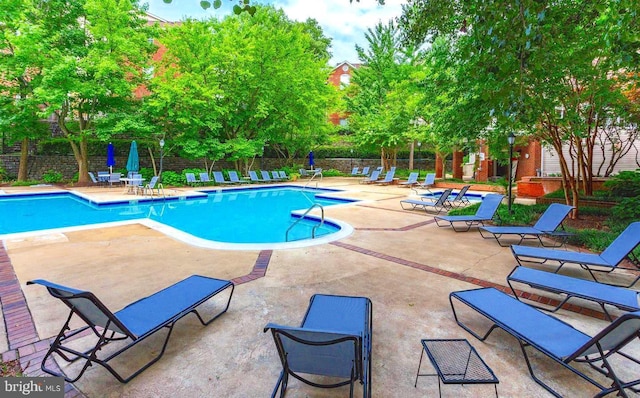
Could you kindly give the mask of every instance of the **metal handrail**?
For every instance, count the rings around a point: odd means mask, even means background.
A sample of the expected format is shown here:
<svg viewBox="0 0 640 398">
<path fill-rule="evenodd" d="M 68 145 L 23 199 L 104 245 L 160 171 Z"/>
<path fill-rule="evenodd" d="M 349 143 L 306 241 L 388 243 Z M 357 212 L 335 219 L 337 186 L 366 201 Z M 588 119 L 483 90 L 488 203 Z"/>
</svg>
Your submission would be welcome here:
<svg viewBox="0 0 640 398">
<path fill-rule="evenodd" d="M 289 241 L 288 236 L 290 230 L 301 221 L 303 220 L 308 213 L 316 207 L 320 208 L 321 212 L 321 219 L 319 224 L 313 227 L 311 235 L 311 239 L 315 239 L 315 234 L 316 230 L 324 224 L 325 217 L 324 216 L 324 207 L 317 203 L 315 203 L 305 211 L 287 230 L 285 236 L 285 241 L 287 242 Z"/>
<path fill-rule="evenodd" d="M 313 181 L 316 176 L 320 175 L 320 179 L 321 181 L 323 177 L 322 172 L 321 170 L 320 172 L 316 173 L 314 173 L 304 186 L 303 188 L 305 188 Z M 316 185 L 316 190 L 318 187 L 318 182 L 317 180 L 315 181 Z"/>
</svg>

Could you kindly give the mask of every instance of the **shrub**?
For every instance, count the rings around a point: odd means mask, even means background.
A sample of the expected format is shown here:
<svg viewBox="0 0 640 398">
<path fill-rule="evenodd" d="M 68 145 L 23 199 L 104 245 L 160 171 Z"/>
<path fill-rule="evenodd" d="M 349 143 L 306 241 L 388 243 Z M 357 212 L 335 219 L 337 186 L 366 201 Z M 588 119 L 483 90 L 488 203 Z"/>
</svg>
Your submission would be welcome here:
<svg viewBox="0 0 640 398">
<path fill-rule="evenodd" d="M 63 178 L 63 176 L 61 173 L 54 170 L 48 170 L 43 174 L 42 179 L 45 183 L 53 184 L 61 182 Z"/>
<path fill-rule="evenodd" d="M 327 170 L 323 170 L 322 173 L 324 177 L 330 177 L 343 176 L 344 174 L 338 170 L 334 169 L 329 169 Z"/>
<path fill-rule="evenodd" d="M 0 181 L 3 181 L 7 179 L 7 173 L 4 167 L 0 166 Z"/>
<path fill-rule="evenodd" d="M 610 191 L 611 196 L 620 197 L 635 197 L 640 196 L 640 171 L 623 171 L 605 182 L 604 186 L 608 188 Z"/>
<path fill-rule="evenodd" d="M 176 172 L 172 171 L 162 171 L 162 182 L 164 186 L 182 186 L 186 185 L 186 180 L 184 174 L 180 174 Z"/>
<path fill-rule="evenodd" d="M 611 210 L 611 217 L 609 218 L 608 225 L 613 232 L 620 232 L 626 228 L 632 221 L 640 220 L 640 197 L 628 197 L 622 199 L 618 205 L 614 206 Z"/>
</svg>

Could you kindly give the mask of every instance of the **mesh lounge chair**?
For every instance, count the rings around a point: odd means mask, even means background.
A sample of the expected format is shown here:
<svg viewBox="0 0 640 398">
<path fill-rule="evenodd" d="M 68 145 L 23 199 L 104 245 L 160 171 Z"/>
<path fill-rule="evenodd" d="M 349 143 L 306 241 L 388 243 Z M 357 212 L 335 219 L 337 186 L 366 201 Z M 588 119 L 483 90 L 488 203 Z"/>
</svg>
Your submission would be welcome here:
<svg viewBox="0 0 640 398">
<path fill-rule="evenodd" d="M 268 171 L 262 170 L 261 169 L 262 180 L 270 183 L 275 182 L 271 177 L 271 176 Z"/>
<path fill-rule="evenodd" d="M 237 172 L 233 170 L 229 171 L 228 172 L 230 181 L 233 183 L 243 184 L 244 183 L 250 183 L 250 181 L 244 179 L 240 179 L 238 176 Z"/>
<path fill-rule="evenodd" d="M 350 396 L 353 397 L 354 385 L 358 379 L 363 386 L 363 398 L 371 397 L 372 303 L 368 298 L 361 297 L 338 296 L 317 294 L 311 297 L 309 306 L 300 327 L 283 326 L 271 323 L 265 326 L 264 331 L 271 330 L 283 368 L 272 395 L 274 398 L 279 388 L 281 397 L 284 397 L 290 376 L 314 387 L 331 388 L 350 385 Z M 347 380 L 326 384 L 312 376 L 328 376 Z"/>
<path fill-rule="evenodd" d="M 394 173 L 395 175 L 395 167 L 392 167 L 388 173 L 386 174 L 384 180 L 374 181 L 374 183 L 383 185 L 387 185 L 393 183 Z"/>
<path fill-rule="evenodd" d="M 426 212 L 434 211 L 439 213 L 439 212 L 448 208 L 449 206 L 448 202 L 448 198 L 452 191 L 452 189 L 445 189 L 438 198 L 434 201 L 411 199 L 405 199 L 400 201 L 401 207 L 405 210 L 414 210 L 418 208 L 422 208 Z M 406 203 L 407 207 L 404 207 Z"/>
<path fill-rule="evenodd" d="M 414 185 L 418 184 L 418 180 L 419 174 L 418 172 L 411 172 L 407 180 L 399 183 L 400 186 L 405 186 L 410 187 Z"/>
<path fill-rule="evenodd" d="M 278 173 L 281 180 L 286 181 L 290 180 L 289 179 L 289 175 L 288 177 L 286 173 L 284 170 L 280 170 Z"/>
<path fill-rule="evenodd" d="M 570 299 L 577 298 L 594 302 L 600 305 L 605 314 L 611 322 L 613 318 L 607 309 L 608 304 L 624 311 L 640 311 L 640 292 L 634 290 L 566 276 L 521 266 L 517 266 L 507 277 L 507 281 L 515 297 L 520 300 L 513 285 L 523 284 L 533 288 L 553 293 L 561 296 L 560 302 L 554 307 L 542 307 L 536 302 L 530 302 L 531 305 L 554 312 L 563 307 Z"/>
<path fill-rule="evenodd" d="M 455 199 L 450 200 L 449 202 L 452 207 L 462 207 L 462 206 L 470 204 L 469 200 L 465 196 L 470 187 L 470 185 L 466 185 L 461 188 L 461 189 L 454 198 Z"/>
<path fill-rule="evenodd" d="M 484 239 L 495 239 L 501 246 L 506 247 L 510 244 L 503 244 L 500 240 L 501 237 L 507 235 L 515 235 L 521 238 L 516 244 L 518 245 L 526 239 L 537 239 L 540 244 L 546 246 L 542 240 L 542 236 L 551 236 L 553 235 L 566 237 L 568 234 L 561 231 L 555 231 L 561 226 L 563 221 L 574 207 L 556 203 L 552 203 L 532 227 L 524 226 L 484 226 L 479 228 L 480 233 Z"/>
<path fill-rule="evenodd" d="M 34 280 L 26 283 L 44 285 L 52 296 L 61 300 L 71 310 L 67 320 L 42 360 L 41 369 L 47 373 L 63 377 L 68 382 L 72 383 L 78 380 L 88 368 L 94 364 L 101 365 L 122 383 L 126 383 L 145 370 L 162 357 L 176 322 L 190 313 L 194 313 L 203 325 L 207 325 L 227 311 L 234 289 L 233 283 L 229 281 L 193 275 L 152 295 L 130 304 L 117 312 L 112 312 L 91 292 L 74 289 L 43 280 Z M 113 359 L 160 330 L 168 330 L 163 345 L 155 357 L 128 376 L 121 375 L 108 363 Z M 198 311 L 198 307 L 223 291 L 230 288 L 229 297 L 224 308 L 205 321 Z M 77 375 L 72 377 L 58 372 L 47 367 L 46 362 L 54 354 L 58 358 L 70 363 L 80 360 L 85 360 Z M 87 330 L 91 330 L 97 339 L 96 345 L 83 352 L 64 344 L 69 341 L 73 341 L 75 336 Z M 113 342 L 118 345 L 118 349 L 103 358 L 101 349 Z M 71 330 L 70 323 L 75 315 L 87 325 L 79 329 Z"/>
<path fill-rule="evenodd" d="M 611 272 L 616 269 L 625 269 L 637 271 L 640 269 L 640 259 L 632 252 L 640 243 L 640 222 L 634 222 L 629 225 L 601 254 L 576 252 L 563 250 L 540 248 L 514 245 L 511 249 L 517 262 L 522 265 L 522 262 L 536 263 L 541 264 L 550 262 L 558 264 L 556 268 L 553 272 L 556 273 L 567 263 L 577 264 L 584 269 L 588 271 L 593 279 L 597 281 L 594 272 Z M 627 258 L 634 267 L 627 267 L 619 265 Z M 628 286 L 634 285 L 640 278 L 638 275 Z"/>
<path fill-rule="evenodd" d="M 430 192 L 432 192 L 428 189 L 431 188 L 435 186 L 435 174 L 433 173 L 428 173 L 425 178 L 425 179 L 423 183 L 419 183 L 413 188 L 416 193 L 417 195 L 418 193 L 416 189 L 425 189 Z"/>
<path fill-rule="evenodd" d="M 200 181 L 196 179 L 196 178 L 194 173 L 185 173 L 185 175 L 186 181 L 188 185 L 194 186 L 200 183 Z"/>
<path fill-rule="evenodd" d="M 365 166 L 364 168 L 363 166 L 362 173 L 361 171 L 360 175 L 367 177 L 365 176 L 369 176 L 370 167 L 369 166 Z"/>
<path fill-rule="evenodd" d="M 353 167 L 351 173 L 352 176 L 358 176 L 359 174 L 359 167 Z"/>
<path fill-rule="evenodd" d="M 375 170 L 374 170 L 369 177 L 365 177 L 360 183 L 365 184 L 373 183 L 378 180 L 380 172 L 381 171 Z"/>
<path fill-rule="evenodd" d="M 640 312 L 628 313 L 620 317 L 596 335 L 592 337 L 580 331 L 548 314 L 529 306 L 494 288 L 483 288 L 450 293 L 450 301 L 456 323 L 483 342 L 497 327 L 516 338 L 519 344 L 531 376 L 540 385 L 556 397 L 562 396 L 536 376 L 528 355 L 526 349 L 532 347 L 601 390 L 596 396 L 600 397 L 615 392 L 626 397 L 628 391 L 640 392 L 636 386 L 640 383 L 640 379 L 626 382 L 619 379 L 614 369 L 640 366 L 640 361 L 627 353 L 620 351 L 630 342 L 640 337 Z M 460 320 L 454 305 L 454 300 L 467 305 L 493 323 L 485 334 L 478 334 Z M 599 382 L 575 365 L 586 364 L 609 379 L 605 384 Z M 639 368 L 633 375 L 640 374 Z"/>
<path fill-rule="evenodd" d="M 281 181 L 285 180 L 279 175 L 279 172 L 274 170 L 274 171 L 271 172 L 272 179 L 275 181 Z"/>
<path fill-rule="evenodd" d="M 208 173 L 204 172 L 203 173 L 199 173 L 200 183 L 205 184 L 211 184 L 212 182 L 210 178 Z"/>
<path fill-rule="evenodd" d="M 224 177 L 223 173 L 220 171 L 214 171 L 213 174 L 214 182 L 217 184 L 223 184 L 221 185 L 230 184 L 234 184 L 234 182 L 225 180 Z"/>
<path fill-rule="evenodd" d="M 484 197 L 480 206 L 474 215 L 444 216 L 435 216 L 434 218 L 438 227 L 451 226 L 456 232 L 467 231 L 473 226 L 481 226 L 486 221 L 490 221 L 496 216 L 498 208 L 504 196 L 499 194 L 489 194 Z M 457 222 L 466 224 L 466 229 L 456 229 L 455 224 Z M 447 221 L 449 224 L 440 225 L 439 221 Z"/>
<path fill-rule="evenodd" d="M 267 182 L 267 180 L 259 178 L 258 177 L 256 172 L 252 170 L 248 172 L 251 180 L 251 182 Z"/>
</svg>

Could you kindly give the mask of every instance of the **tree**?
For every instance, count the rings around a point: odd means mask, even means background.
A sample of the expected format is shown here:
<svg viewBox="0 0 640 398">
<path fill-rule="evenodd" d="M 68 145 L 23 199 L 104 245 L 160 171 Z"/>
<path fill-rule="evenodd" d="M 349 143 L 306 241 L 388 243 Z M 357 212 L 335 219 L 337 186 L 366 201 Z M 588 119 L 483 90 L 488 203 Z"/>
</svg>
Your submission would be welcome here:
<svg viewBox="0 0 640 398">
<path fill-rule="evenodd" d="M 40 113 L 44 117 L 53 114 L 64 137 L 69 141 L 78 165 L 79 183 L 88 182 L 88 160 L 87 143 L 89 138 L 101 133 L 108 135 L 112 126 L 101 124 L 100 119 L 114 112 L 121 112 L 125 109 L 133 110 L 133 89 L 142 82 L 151 51 L 155 49 L 148 41 L 150 34 L 141 9 L 129 0 L 78 0 L 66 1 L 56 0 L 39 4 L 44 16 L 50 17 L 39 20 L 39 24 L 46 26 L 54 21 L 60 27 L 46 43 L 46 54 L 49 61 L 42 70 L 42 83 L 33 90 L 43 107 Z M 63 24 L 56 18 L 62 18 Z"/>
<path fill-rule="evenodd" d="M 362 145 L 374 147 L 380 150 L 382 163 L 387 168 L 395 163 L 398 149 L 405 146 L 410 139 L 411 121 L 415 119 L 415 100 L 413 107 L 408 105 L 412 102 L 411 97 L 406 96 L 406 91 L 402 84 L 409 78 L 417 52 L 411 47 L 402 47 L 393 21 L 386 25 L 379 23 L 373 28 L 368 29 L 365 37 L 369 44 L 369 49 L 365 51 L 361 46 L 355 46 L 359 56 L 364 65 L 354 71 L 352 83 L 347 91 L 347 110 L 350 114 L 349 119 L 350 127 L 354 133 L 354 139 Z"/>
<path fill-rule="evenodd" d="M 325 38 L 315 21 L 293 22 L 286 17 L 283 12 L 272 7 L 258 7 L 254 17 L 246 14 L 207 21 L 186 21 L 181 25 L 167 28 L 159 39 L 167 47 L 167 51 L 156 68 L 157 72 L 151 87 L 152 95 L 146 102 L 160 121 L 166 134 L 177 142 L 186 156 L 214 161 L 223 158 L 244 163 L 242 168 L 249 169 L 255 156 L 261 155 L 266 144 L 285 156 L 290 158 L 321 140 L 330 127 L 326 119 L 326 110 L 334 94 L 333 88 L 326 84 L 329 40 Z"/>
<path fill-rule="evenodd" d="M 593 150 L 596 136 L 601 129 L 605 114 L 618 113 L 626 120 L 636 117 L 630 112 L 635 108 L 622 91 L 637 84 L 638 54 L 637 50 L 639 42 L 637 13 L 628 11 L 639 9 L 639 0 L 625 0 L 613 3 L 554 2 L 537 0 L 468 2 L 442 2 L 430 0 L 416 0 L 406 7 L 401 18 L 405 39 L 420 43 L 444 36 L 451 40 L 453 54 L 472 85 L 470 90 L 488 105 L 494 128 L 488 135 L 503 143 L 510 130 L 528 134 L 554 147 L 560 156 L 567 202 L 577 205 L 579 180 L 583 182 L 583 191 L 590 193 L 593 174 Z M 460 118 L 486 118 L 487 105 L 469 114 L 459 114 Z M 563 157 L 562 147 L 570 142 L 575 149 L 569 159 Z"/>
</svg>

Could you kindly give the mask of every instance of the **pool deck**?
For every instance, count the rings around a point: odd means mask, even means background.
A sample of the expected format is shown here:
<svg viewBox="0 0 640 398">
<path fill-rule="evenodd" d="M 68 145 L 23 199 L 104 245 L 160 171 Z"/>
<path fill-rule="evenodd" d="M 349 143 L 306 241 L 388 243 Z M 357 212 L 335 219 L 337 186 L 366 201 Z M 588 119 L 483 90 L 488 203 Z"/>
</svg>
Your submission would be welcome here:
<svg viewBox="0 0 640 398">
<path fill-rule="evenodd" d="M 67 386 L 66 396 L 107 397 L 269 397 L 281 368 L 271 335 L 262 332 L 268 322 L 298 326 L 313 293 L 368 296 L 373 302 L 373 397 L 420 397 L 437 395 L 437 379 L 423 376 L 413 388 L 421 349 L 420 338 L 467 338 L 499 378 L 498 392 L 501 397 L 546 397 L 551 396 L 531 379 L 516 340 L 498 330 L 485 342 L 479 342 L 455 323 L 448 299 L 449 292 L 487 286 L 506 288 L 506 277 L 516 264 L 509 249 L 482 237 L 474 230 L 461 234 L 435 225 L 432 216 L 422 211 L 403 211 L 398 201 L 412 194 L 410 189 L 394 186 L 360 185 L 357 178 L 324 178 L 317 186 L 346 190 L 333 195 L 362 200 L 356 204 L 325 208 L 326 216 L 352 224 L 354 231 L 350 236 L 327 244 L 296 249 L 237 251 L 208 249 L 191 246 L 140 224 L 53 234 L 4 241 L 4 249 L 0 244 L 0 289 L 4 322 L 0 323 L 0 351 L 4 360 L 19 358 L 28 375 L 41 375 L 40 361 L 49 345 L 47 340 L 55 336 L 67 316 L 67 310 L 42 287 L 25 285 L 27 280 L 40 278 L 93 292 L 113 311 L 195 273 L 235 281 L 236 287 L 229 311 L 206 328 L 189 315 L 177 324 L 163 358 L 128 384 L 121 384 L 99 366 L 92 367 L 76 384 Z M 598 392 L 596 388 L 541 355 L 535 355 L 537 372 L 565 396 L 592 396 Z M 557 316 L 592 336 L 607 325 L 594 305 L 581 304 L 559 312 Z M 321 391 L 292 379 L 288 389 L 289 397 L 347 397 L 348 387 Z M 493 396 L 493 386 L 466 385 L 442 385 L 444 397 Z M 98 201 L 132 199 L 119 188 L 80 188 L 76 189 Z M 141 343 L 140 356 L 158 349 L 158 338 Z M 6 193 L 35 192 L 36 188 L 2 188 Z M 171 189 L 171 194 L 185 195 L 190 188 Z M 423 363 L 422 372 L 429 371 L 429 363 Z M 631 353 L 640 355 L 638 346 Z M 358 384 L 355 395 L 362 393 Z"/>
</svg>

